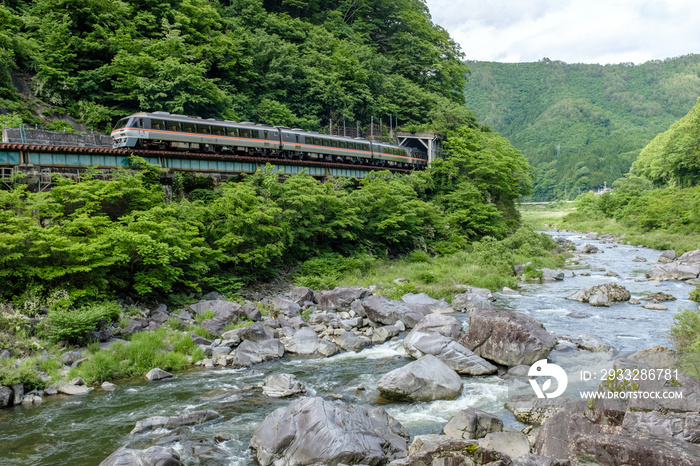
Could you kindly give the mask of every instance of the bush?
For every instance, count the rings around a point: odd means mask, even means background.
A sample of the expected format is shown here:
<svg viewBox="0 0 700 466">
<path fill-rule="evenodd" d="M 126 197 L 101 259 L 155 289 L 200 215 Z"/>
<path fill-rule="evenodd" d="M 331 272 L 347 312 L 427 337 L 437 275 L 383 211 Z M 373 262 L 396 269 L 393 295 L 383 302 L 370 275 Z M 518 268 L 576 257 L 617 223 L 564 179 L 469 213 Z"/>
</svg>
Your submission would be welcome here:
<svg viewBox="0 0 700 466">
<path fill-rule="evenodd" d="M 691 350 L 700 350 L 700 310 L 684 310 L 674 316 L 674 322 L 669 332 L 670 338 L 677 350 L 682 351 Z"/>
<path fill-rule="evenodd" d="M 94 330 L 100 325 L 110 322 L 118 316 L 120 311 L 119 305 L 115 302 L 105 302 L 72 310 L 54 310 L 50 311 L 45 322 L 46 328 L 46 334 L 50 340 L 54 341 L 65 340 L 72 342 L 77 342 L 83 340 L 90 331 Z"/>
</svg>

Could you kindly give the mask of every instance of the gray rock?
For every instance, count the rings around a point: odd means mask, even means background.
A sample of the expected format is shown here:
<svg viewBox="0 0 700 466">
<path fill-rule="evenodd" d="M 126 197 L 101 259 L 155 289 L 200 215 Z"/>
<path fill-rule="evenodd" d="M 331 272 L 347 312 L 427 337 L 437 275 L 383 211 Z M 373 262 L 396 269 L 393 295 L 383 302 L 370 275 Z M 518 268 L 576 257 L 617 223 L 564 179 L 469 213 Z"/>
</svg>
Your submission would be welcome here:
<svg viewBox="0 0 700 466">
<path fill-rule="evenodd" d="M 234 364 L 240 366 L 250 366 L 254 364 L 281 358 L 284 354 L 284 347 L 279 339 L 269 339 L 256 342 L 247 340 L 242 342 L 237 349 L 233 361 Z"/>
<path fill-rule="evenodd" d="M 539 321 L 519 312 L 502 309 L 476 309 L 470 314 L 469 328 L 459 343 L 483 358 L 508 366 L 514 366 L 522 364 L 531 364 L 548 356 L 552 349 L 556 346 L 557 340 L 545 330 L 544 326 Z"/>
<path fill-rule="evenodd" d="M 80 359 L 82 355 L 80 351 L 67 351 L 61 355 L 61 362 L 66 365 L 72 365 L 72 363 L 76 360 Z"/>
<path fill-rule="evenodd" d="M 618 273 L 610 270 L 606 272 L 605 276 L 614 277 L 618 277 L 619 275 Z"/>
<path fill-rule="evenodd" d="M 664 346 L 657 345 L 651 348 L 640 350 L 627 357 L 630 360 L 643 363 L 654 369 L 665 369 L 678 367 L 680 355 L 679 353 Z"/>
<path fill-rule="evenodd" d="M 462 323 L 452 316 L 437 314 L 429 314 L 421 319 L 407 336 L 404 342 L 404 347 L 410 347 L 412 338 L 413 340 L 417 334 L 428 334 L 437 333 L 451 339 L 455 340 L 459 338 L 462 332 Z"/>
<path fill-rule="evenodd" d="M 377 387 L 382 396 L 389 399 L 405 401 L 431 401 L 439 399 L 453 399 L 459 396 L 462 390 L 462 381 L 457 373 L 437 358 L 431 355 L 427 355 L 418 360 L 396 369 L 386 374 L 379 380 Z"/>
<path fill-rule="evenodd" d="M 387 325 L 392 325 L 400 320 L 407 328 L 411 328 L 423 318 L 425 314 L 399 301 L 390 300 L 382 296 L 374 295 L 363 300 L 362 304 L 367 317 L 373 321 Z"/>
<path fill-rule="evenodd" d="M 661 292 L 656 292 L 643 297 L 639 300 L 646 301 L 652 301 L 656 303 L 661 302 L 671 301 L 675 301 L 676 299 L 675 297 L 669 294 Z"/>
<path fill-rule="evenodd" d="M 528 454 L 517 458 L 512 458 L 512 466 L 571 466 L 571 462 L 568 460 L 562 460 L 544 457 L 539 455 L 532 454 Z"/>
<path fill-rule="evenodd" d="M 302 398 L 272 412 L 256 429 L 249 445 L 261 466 L 278 465 L 313 465 L 362 464 L 379 465 L 406 455 L 408 435 L 405 429 L 382 408 L 351 405 L 338 401 L 331 402 L 318 398 Z"/>
<path fill-rule="evenodd" d="M 571 402 L 571 399 L 560 397 L 551 399 L 549 398 L 541 399 L 537 398 L 533 395 L 528 395 L 524 396 L 512 396 L 505 404 L 505 408 L 511 412 L 517 420 L 525 424 L 535 425 L 535 426 L 544 424 L 549 418 L 560 411 Z"/>
<path fill-rule="evenodd" d="M 677 258 L 676 254 L 674 250 L 666 250 L 661 253 L 661 254 L 658 259 L 658 262 L 663 263 L 668 263 L 672 262 Z"/>
<path fill-rule="evenodd" d="M 325 340 L 321 340 L 318 350 L 317 349 L 319 355 L 325 357 L 329 357 L 334 355 L 340 352 L 341 348 L 331 342 Z"/>
<path fill-rule="evenodd" d="M 60 393 L 70 395 L 83 395 L 87 394 L 91 389 L 85 386 L 81 386 L 70 384 L 63 382 L 59 382 L 57 390 Z"/>
<path fill-rule="evenodd" d="M 669 309 L 665 306 L 660 304 L 650 303 L 646 303 L 648 304 L 643 304 L 641 307 L 645 309 L 651 310 L 655 310 L 664 311 Z"/>
<path fill-rule="evenodd" d="M 216 411 L 210 410 L 200 410 L 178 416 L 167 417 L 165 416 L 157 416 L 148 418 L 142 421 L 138 421 L 129 435 L 163 428 L 171 430 L 184 426 L 198 425 L 211 420 L 216 419 L 221 416 Z"/>
<path fill-rule="evenodd" d="M 549 282 L 560 281 L 564 279 L 565 275 L 563 271 L 546 268 L 542 268 L 542 282 Z"/>
<path fill-rule="evenodd" d="M 189 306 L 189 307 L 195 314 L 199 315 L 204 314 L 207 310 L 211 310 L 216 318 L 225 322 L 229 322 L 239 316 L 244 315 L 241 305 L 237 303 L 218 299 L 213 300 L 204 300 Z"/>
<path fill-rule="evenodd" d="M 74 377 L 69 383 L 73 385 L 79 385 L 77 386 L 85 385 L 85 381 L 80 377 Z"/>
<path fill-rule="evenodd" d="M 534 264 L 530 261 L 530 262 L 518 264 L 514 266 L 513 271 L 514 269 L 514 274 L 517 276 L 521 275 L 528 266 L 533 266 L 534 268 Z"/>
<path fill-rule="evenodd" d="M 267 326 L 260 323 L 256 323 L 249 326 L 234 330 L 238 336 L 242 341 L 260 342 L 264 340 L 274 339 L 274 330 Z M 227 332 L 222 335 L 222 338 L 233 338 L 233 334 Z"/>
<path fill-rule="evenodd" d="M 17 384 L 14 384 L 11 386 L 13 394 L 13 402 L 12 404 L 16 406 L 22 403 L 22 401 L 24 397 L 24 385 L 21 383 Z"/>
<path fill-rule="evenodd" d="M 603 306 L 609 306 L 611 303 L 629 300 L 631 296 L 628 290 L 622 286 L 612 282 L 594 286 L 580 290 L 566 297 L 566 299 L 582 302 L 587 302 L 594 305 Z M 589 302 L 592 298 L 596 304 Z"/>
<path fill-rule="evenodd" d="M 317 294 L 316 299 L 319 309 L 324 310 L 331 310 L 339 308 L 348 308 L 353 301 L 363 299 L 371 294 L 369 289 L 361 287 L 336 287 L 335 289 Z"/>
<path fill-rule="evenodd" d="M 648 438 L 640 438 L 602 433 L 603 434 L 579 434 L 574 438 L 573 455 L 578 464 L 631 465 L 678 466 L 698 466 L 700 457 L 700 446 L 687 442 L 675 439 L 664 439 L 656 437 Z"/>
<path fill-rule="evenodd" d="M 279 297 L 275 297 L 272 301 L 273 308 L 280 312 L 282 316 L 289 317 L 293 317 L 299 314 L 301 306 L 295 302 L 284 298 Z"/>
<path fill-rule="evenodd" d="M 257 322 L 262 319 L 262 315 L 260 311 L 255 304 L 248 302 L 242 306 L 241 310 L 247 318 Z"/>
<path fill-rule="evenodd" d="M 514 431 L 507 431 L 503 432 L 493 432 L 486 435 L 479 445 L 483 448 L 496 451 L 511 457 L 518 457 L 526 455 L 530 453 L 530 443 L 526 435 L 520 432 Z"/>
<path fill-rule="evenodd" d="M 590 254 L 597 253 L 601 252 L 601 250 L 597 248 L 597 247 L 587 243 L 583 247 L 582 252 L 586 254 Z"/>
<path fill-rule="evenodd" d="M 428 465 L 443 466 L 479 466 L 483 465 L 496 466 L 511 466 L 510 458 L 498 452 L 480 448 L 474 440 L 457 439 L 442 435 L 429 434 L 416 436 L 409 449 L 409 456 L 392 462 L 388 466 L 424 466 Z"/>
<path fill-rule="evenodd" d="M 105 381 L 101 384 L 101 388 L 106 391 L 115 391 L 117 388 L 118 387 L 114 384 L 107 381 Z"/>
<path fill-rule="evenodd" d="M 622 433 L 633 436 L 668 438 L 674 438 L 693 443 L 700 443 L 700 414 L 696 413 L 664 413 L 657 411 L 643 412 L 645 411 L 631 411 L 626 413 L 622 425 Z"/>
<path fill-rule="evenodd" d="M 464 439 L 476 439 L 483 438 L 487 434 L 493 432 L 499 432 L 503 430 L 503 423 L 498 417 L 486 412 L 473 408 L 468 408 L 459 412 L 449 420 L 447 424 L 442 428 L 442 433 L 453 438 Z"/>
<path fill-rule="evenodd" d="M 673 262 L 656 266 L 651 271 L 646 273 L 647 278 L 658 281 L 675 280 L 687 280 L 697 278 L 700 273 L 700 263 L 689 263 Z"/>
<path fill-rule="evenodd" d="M 121 447 L 100 463 L 100 466 L 173 466 L 181 466 L 180 457 L 173 447 L 152 446 L 145 450 L 141 450 L 125 447 Z"/>
<path fill-rule="evenodd" d="M 436 357 L 442 361 L 448 366 L 460 374 L 475 375 L 484 375 L 493 373 L 497 371 L 497 367 L 474 353 L 456 341 L 437 333 L 430 334 L 418 333 L 409 338 L 404 339 L 404 347 L 410 355 L 416 358 L 420 358 L 428 354 Z M 407 346 L 406 340 L 409 340 L 409 346 Z"/>
<path fill-rule="evenodd" d="M 606 352 L 612 349 L 610 345 L 609 345 L 601 339 L 593 335 L 587 334 L 583 334 L 578 336 L 579 337 L 571 341 L 579 348 L 587 351 L 594 352 Z"/>
<path fill-rule="evenodd" d="M 74 361 L 71 365 L 71 368 L 75 368 L 78 367 L 85 362 L 89 360 L 88 356 Z"/>
<path fill-rule="evenodd" d="M 5 349 L 1 352 L 0 353 L 0 360 L 7 359 L 11 358 L 11 354 L 9 350 Z"/>
<path fill-rule="evenodd" d="M 263 394 L 269 397 L 278 398 L 286 397 L 306 393 L 305 385 L 292 374 L 276 374 L 267 377 L 264 379 L 263 390 Z"/>
<path fill-rule="evenodd" d="M 321 344 L 321 340 L 320 339 L 314 330 L 308 327 L 304 327 L 296 331 L 292 337 L 284 345 L 286 351 L 292 353 L 306 355 L 311 355 L 317 353 Z"/>
<path fill-rule="evenodd" d="M 52 396 L 58 394 L 58 391 L 55 385 L 50 385 L 44 390 L 44 394 L 48 396 Z"/>
<path fill-rule="evenodd" d="M 145 376 L 146 379 L 150 381 L 155 381 L 173 377 L 173 374 L 170 373 L 159 368 L 154 368 L 149 371 Z"/>
<path fill-rule="evenodd" d="M 342 348 L 347 351 L 360 351 L 363 349 L 371 346 L 372 342 L 369 338 L 355 335 L 352 331 L 346 331 L 336 338 L 335 343 Z"/>
<path fill-rule="evenodd" d="M 316 293 L 311 289 L 307 287 L 295 287 L 290 294 L 290 299 L 294 302 L 303 307 L 306 303 L 312 303 L 316 301 Z"/>
<path fill-rule="evenodd" d="M 231 353 L 232 350 L 231 347 L 225 346 L 219 346 L 214 348 L 213 348 L 211 356 L 214 360 L 215 359 L 221 356 L 225 356 Z"/>
<path fill-rule="evenodd" d="M 443 299 L 437 300 L 424 293 L 415 294 L 409 293 L 401 297 L 401 300 L 405 303 L 414 306 L 427 306 L 431 312 L 444 314 L 453 312 L 452 307 Z"/>
<path fill-rule="evenodd" d="M 495 307 L 492 301 L 491 294 L 486 295 L 477 288 L 469 287 L 470 290 L 452 297 L 451 305 L 454 310 L 458 312 L 465 312 L 480 308 L 493 308 Z"/>
<path fill-rule="evenodd" d="M 696 250 L 685 252 L 687 253 L 682 254 L 678 260 L 681 263 L 692 264 L 696 264 L 700 265 L 700 249 Z"/>
<path fill-rule="evenodd" d="M 10 406 L 13 399 L 13 392 L 11 388 L 4 386 L 0 386 L 0 408 L 4 408 Z"/>
<path fill-rule="evenodd" d="M 641 262 L 639 263 L 647 262 L 647 259 L 646 259 L 642 257 L 637 256 L 631 261 L 636 262 Z"/>
</svg>

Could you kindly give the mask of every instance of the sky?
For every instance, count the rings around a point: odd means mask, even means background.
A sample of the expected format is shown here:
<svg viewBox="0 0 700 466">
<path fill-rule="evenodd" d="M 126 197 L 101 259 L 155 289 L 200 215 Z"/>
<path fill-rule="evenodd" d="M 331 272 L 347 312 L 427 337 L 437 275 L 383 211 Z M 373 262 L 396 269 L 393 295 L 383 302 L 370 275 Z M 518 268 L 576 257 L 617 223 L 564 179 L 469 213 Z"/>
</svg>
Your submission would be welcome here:
<svg viewBox="0 0 700 466">
<path fill-rule="evenodd" d="M 633 62 L 637 64 L 656 59 L 662 59 L 700 52 L 700 2 L 696 0 L 426 0 L 434 23 L 442 26 L 461 47 L 467 60 L 507 62 L 532 62 L 547 58 L 568 63 L 590 63 L 609 64 Z"/>
</svg>

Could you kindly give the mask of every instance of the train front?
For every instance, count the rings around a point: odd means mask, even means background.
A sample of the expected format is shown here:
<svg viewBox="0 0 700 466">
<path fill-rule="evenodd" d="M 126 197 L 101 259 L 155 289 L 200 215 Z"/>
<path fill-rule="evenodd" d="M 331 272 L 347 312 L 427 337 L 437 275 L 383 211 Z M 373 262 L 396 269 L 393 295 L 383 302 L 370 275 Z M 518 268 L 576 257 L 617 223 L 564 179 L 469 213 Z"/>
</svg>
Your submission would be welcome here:
<svg viewBox="0 0 700 466">
<path fill-rule="evenodd" d="M 113 148 L 135 147 L 137 143 L 139 135 L 139 131 L 137 127 L 137 119 L 132 116 L 119 120 L 111 133 L 113 144 Z"/>
</svg>

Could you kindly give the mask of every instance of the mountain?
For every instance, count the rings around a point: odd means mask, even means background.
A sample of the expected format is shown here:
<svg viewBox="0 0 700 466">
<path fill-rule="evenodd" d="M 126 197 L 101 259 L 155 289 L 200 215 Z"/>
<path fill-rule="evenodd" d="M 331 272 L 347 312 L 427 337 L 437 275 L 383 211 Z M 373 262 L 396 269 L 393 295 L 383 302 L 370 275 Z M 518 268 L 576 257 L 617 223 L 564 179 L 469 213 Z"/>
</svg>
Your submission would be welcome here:
<svg viewBox="0 0 700 466">
<path fill-rule="evenodd" d="M 527 157 L 534 169 L 533 200 L 542 200 L 574 197 L 579 193 L 611 183 L 627 172 L 641 150 L 659 133 L 664 131 L 693 107 L 700 93 L 700 55 L 687 55 L 682 57 L 652 61 L 638 65 L 627 63 L 614 65 L 570 64 L 546 59 L 533 63 L 467 62 L 471 72 L 465 91 L 466 105 L 477 113 L 479 120 L 499 132 Z"/>
</svg>

